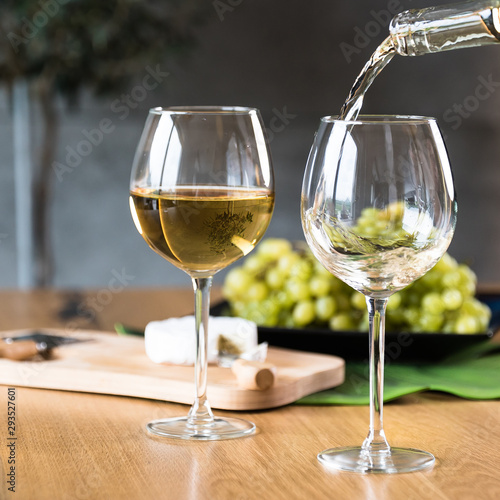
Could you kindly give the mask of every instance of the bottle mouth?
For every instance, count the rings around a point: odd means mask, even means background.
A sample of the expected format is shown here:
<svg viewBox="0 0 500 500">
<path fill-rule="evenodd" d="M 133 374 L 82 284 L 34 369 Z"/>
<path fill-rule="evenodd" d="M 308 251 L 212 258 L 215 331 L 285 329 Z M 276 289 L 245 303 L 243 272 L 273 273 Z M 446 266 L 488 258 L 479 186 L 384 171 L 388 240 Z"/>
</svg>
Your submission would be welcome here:
<svg viewBox="0 0 500 500">
<path fill-rule="evenodd" d="M 479 0 L 453 5 L 447 5 L 417 9 L 406 10 L 395 15 L 389 25 L 390 37 L 398 53 L 407 56 L 415 56 L 463 47 L 470 47 L 500 42 L 500 0 Z"/>
</svg>

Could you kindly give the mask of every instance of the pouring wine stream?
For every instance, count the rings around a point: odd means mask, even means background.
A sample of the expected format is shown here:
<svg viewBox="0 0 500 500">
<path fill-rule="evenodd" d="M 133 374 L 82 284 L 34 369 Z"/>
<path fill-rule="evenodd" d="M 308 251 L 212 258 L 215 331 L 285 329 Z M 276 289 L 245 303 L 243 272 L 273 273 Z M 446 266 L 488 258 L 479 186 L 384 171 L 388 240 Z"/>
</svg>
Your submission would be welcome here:
<svg viewBox="0 0 500 500">
<path fill-rule="evenodd" d="M 364 95 L 375 79 L 391 60 L 396 53 L 405 56 L 415 56 L 455 49 L 487 45 L 500 43 L 500 0 L 491 0 L 487 2 L 482 1 L 422 9 L 405 11 L 395 16 L 390 24 L 390 34 L 378 47 L 365 65 L 355 81 L 339 114 L 339 119 L 350 121 L 355 121 L 359 114 L 363 103 Z"/>
</svg>

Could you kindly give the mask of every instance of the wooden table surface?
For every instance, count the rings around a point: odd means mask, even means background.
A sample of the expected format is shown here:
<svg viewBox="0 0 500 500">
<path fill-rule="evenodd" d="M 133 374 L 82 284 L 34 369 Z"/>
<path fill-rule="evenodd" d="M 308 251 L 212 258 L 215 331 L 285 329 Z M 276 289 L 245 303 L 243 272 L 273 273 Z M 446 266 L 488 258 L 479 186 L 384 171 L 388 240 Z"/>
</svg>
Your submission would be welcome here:
<svg viewBox="0 0 500 500">
<path fill-rule="evenodd" d="M 385 428 L 391 445 L 422 448 L 435 454 L 438 463 L 429 471 L 395 475 L 362 475 L 327 470 L 317 461 L 316 454 L 326 448 L 361 443 L 368 431 L 368 407 L 288 406 L 268 411 L 235 413 L 219 411 L 215 413 L 240 416 L 254 421 L 259 429 L 257 435 L 237 440 L 198 443 L 150 438 L 143 428 L 150 419 L 187 414 L 188 406 L 139 399 L 15 387 L 16 421 L 16 493 L 8 491 L 7 475 L 10 452 L 7 424 L 8 388 L 0 385 L 0 455 L 2 459 L 0 498 L 29 500 L 60 499 L 173 499 L 241 500 L 306 499 L 500 499 L 500 401 L 470 401 L 435 393 L 408 396 L 385 406 Z M 0 291 L 0 330 L 38 327 L 77 328 L 111 330 L 117 321 L 141 328 L 150 320 L 192 312 L 192 290 L 100 290 L 85 292 L 40 291 L 34 292 Z"/>
</svg>

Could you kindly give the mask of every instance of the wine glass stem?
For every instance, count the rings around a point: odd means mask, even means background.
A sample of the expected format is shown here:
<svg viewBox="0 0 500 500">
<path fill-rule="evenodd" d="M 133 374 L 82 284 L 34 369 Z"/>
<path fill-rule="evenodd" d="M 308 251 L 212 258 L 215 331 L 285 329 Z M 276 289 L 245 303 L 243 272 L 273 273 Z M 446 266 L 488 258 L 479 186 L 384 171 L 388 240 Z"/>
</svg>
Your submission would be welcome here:
<svg viewBox="0 0 500 500">
<path fill-rule="evenodd" d="M 206 395 L 207 389 L 207 352 L 210 293 L 212 278 L 192 278 L 192 280 L 195 296 L 195 318 L 196 340 L 195 371 L 195 400 L 188 415 L 188 424 L 195 426 L 201 426 L 209 424 L 215 420 Z"/>
<path fill-rule="evenodd" d="M 383 404 L 384 370 L 385 330 L 385 315 L 387 302 L 388 298 L 373 298 L 367 297 L 366 299 L 369 315 L 369 376 L 370 398 L 370 426 L 368 435 L 362 446 L 363 451 L 370 454 L 386 454 L 390 453 L 390 447 L 386 439 L 383 427 Z"/>
</svg>

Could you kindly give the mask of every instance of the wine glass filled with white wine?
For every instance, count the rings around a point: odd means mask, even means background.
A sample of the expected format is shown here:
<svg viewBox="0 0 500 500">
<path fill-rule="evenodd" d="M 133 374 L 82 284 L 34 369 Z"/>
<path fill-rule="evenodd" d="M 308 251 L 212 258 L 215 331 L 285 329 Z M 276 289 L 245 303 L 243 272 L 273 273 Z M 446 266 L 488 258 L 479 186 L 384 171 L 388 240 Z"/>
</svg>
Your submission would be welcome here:
<svg viewBox="0 0 500 500">
<path fill-rule="evenodd" d="M 431 466 L 435 458 L 429 453 L 418 450 L 389 447 L 383 428 L 384 331 L 385 313 L 388 298 L 420 277 L 433 267 L 447 250 L 454 232 L 456 217 L 456 203 L 451 171 L 445 147 L 436 122 L 433 118 L 405 116 L 362 116 L 356 121 L 339 120 L 332 117 L 323 118 L 310 154 L 304 178 L 301 207 L 303 227 L 307 241 L 317 259 L 332 273 L 365 296 L 369 314 L 370 422 L 369 433 L 362 446 L 329 449 L 317 455 L 321 462 L 338 469 L 359 472 L 407 472 Z"/>
<path fill-rule="evenodd" d="M 157 435 L 184 439 L 213 440 L 235 438 L 255 432 L 255 424 L 240 419 L 214 417 L 207 398 L 207 342 L 210 289 L 213 275 L 251 251 L 262 238 L 270 222 L 274 206 L 274 185 L 272 165 L 263 125 L 258 109 L 238 107 L 173 107 L 151 109 L 134 160 L 130 188 L 130 206 L 136 228 L 152 249 L 191 277 L 195 294 L 195 331 L 197 337 L 195 364 L 195 400 L 187 417 L 151 421 L 147 426 L 150 432 Z"/>
</svg>

